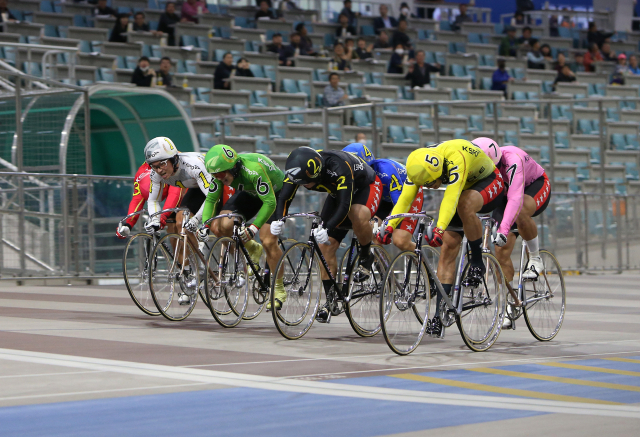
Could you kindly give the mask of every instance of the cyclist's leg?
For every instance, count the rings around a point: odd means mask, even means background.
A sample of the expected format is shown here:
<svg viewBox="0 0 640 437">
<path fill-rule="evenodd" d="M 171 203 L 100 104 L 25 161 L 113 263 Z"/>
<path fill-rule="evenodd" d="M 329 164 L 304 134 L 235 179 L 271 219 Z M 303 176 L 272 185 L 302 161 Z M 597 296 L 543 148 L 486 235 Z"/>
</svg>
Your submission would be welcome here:
<svg viewBox="0 0 640 437">
<path fill-rule="evenodd" d="M 535 279 L 544 267 L 540 258 L 537 226 L 532 218 L 544 212 L 550 201 L 550 186 L 548 178 L 545 174 L 525 188 L 523 207 L 516 221 L 519 231 L 522 237 L 526 242 L 530 257 L 530 262 L 527 270 L 524 274 L 524 279 Z M 535 267 L 535 272 L 531 270 Z"/>
<path fill-rule="evenodd" d="M 412 236 L 417 226 L 417 219 L 413 219 L 405 218 L 396 228 L 393 233 L 393 242 L 396 247 L 403 251 L 414 251 L 416 246 L 412 240 Z M 423 194 L 423 188 L 420 187 L 416 196 L 416 197 L 411 205 L 409 212 L 412 213 L 417 213 L 422 211 L 423 203 L 424 199 Z"/>
<path fill-rule="evenodd" d="M 375 181 L 367 187 L 358 190 L 353 194 L 352 203 L 348 216 L 352 224 L 354 233 L 360 244 L 360 257 L 359 264 L 366 270 L 370 270 L 373 260 L 370 250 L 373 233 L 373 229 L 370 220 L 375 214 L 381 202 L 382 192 L 382 184 L 376 175 Z"/>
<path fill-rule="evenodd" d="M 495 254 L 503 270 L 506 282 L 511 283 L 513 279 L 514 275 L 514 268 L 513 263 L 511 259 L 511 255 L 517 239 L 516 235 L 512 232 L 510 232 L 507 237 L 507 242 L 503 247 L 495 246 Z"/>
</svg>

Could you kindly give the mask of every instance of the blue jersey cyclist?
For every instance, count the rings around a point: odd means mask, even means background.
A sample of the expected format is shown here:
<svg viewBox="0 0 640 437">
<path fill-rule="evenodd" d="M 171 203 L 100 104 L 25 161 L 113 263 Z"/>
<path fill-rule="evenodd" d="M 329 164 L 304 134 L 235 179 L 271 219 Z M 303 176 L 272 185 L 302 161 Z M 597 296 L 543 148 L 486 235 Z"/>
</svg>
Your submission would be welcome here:
<svg viewBox="0 0 640 437">
<path fill-rule="evenodd" d="M 382 193 L 381 202 L 375 215 L 380 221 L 389 216 L 393 206 L 397 203 L 407 176 L 406 168 L 398 162 L 388 159 L 375 159 L 374 155 L 366 145 L 361 143 L 351 143 L 343 151 L 357 155 L 371 166 L 378 176 L 382 184 Z M 385 233 L 383 228 L 376 233 L 376 240 L 382 244 L 389 244 L 393 238 L 394 245 L 403 251 L 415 249 L 415 245 L 412 241 L 412 235 L 416 228 L 417 220 L 405 218 L 392 233 Z M 421 186 L 408 212 L 415 213 L 422 211 L 423 201 Z"/>
</svg>

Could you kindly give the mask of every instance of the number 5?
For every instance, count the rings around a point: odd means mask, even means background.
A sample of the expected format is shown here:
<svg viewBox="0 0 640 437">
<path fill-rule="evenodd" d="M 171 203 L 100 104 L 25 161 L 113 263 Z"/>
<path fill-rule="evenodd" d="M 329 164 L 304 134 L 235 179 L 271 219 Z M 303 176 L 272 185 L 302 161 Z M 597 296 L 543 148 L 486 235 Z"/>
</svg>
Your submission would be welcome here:
<svg viewBox="0 0 640 437">
<path fill-rule="evenodd" d="M 439 159 L 435 156 L 431 156 L 427 154 L 426 156 L 425 154 L 425 162 L 429 162 L 432 166 L 437 167 L 439 164 Z"/>
</svg>

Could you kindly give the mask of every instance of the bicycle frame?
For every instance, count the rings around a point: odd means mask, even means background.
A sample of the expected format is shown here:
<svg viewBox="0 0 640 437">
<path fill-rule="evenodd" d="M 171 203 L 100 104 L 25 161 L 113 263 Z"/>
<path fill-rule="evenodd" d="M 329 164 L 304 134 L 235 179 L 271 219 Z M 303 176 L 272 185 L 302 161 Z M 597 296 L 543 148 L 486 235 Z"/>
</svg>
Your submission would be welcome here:
<svg viewBox="0 0 640 437">
<path fill-rule="evenodd" d="M 522 244 L 520 262 L 519 270 L 518 291 L 518 298 L 520 299 L 522 307 L 524 307 L 531 303 L 541 300 L 548 299 L 549 296 L 545 296 L 533 297 L 527 300 L 524 291 L 524 282 L 522 275 L 526 264 L 525 260 L 528 255 L 528 249 L 525 242 L 522 238 Z M 551 290 L 546 274 L 546 271 L 543 271 L 539 276 L 538 281 L 544 276 L 544 280 L 547 284 L 547 289 Z M 516 232 L 518 230 L 513 230 Z"/>
<path fill-rule="evenodd" d="M 185 213 L 185 217 L 182 222 L 180 233 L 180 239 L 182 243 L 182 259 L 184 260 L 186 257 L 186 243 L 187 235 L 185 227 L 185 223 L 190 219 L 191 211 L 186 207 L 176 207 L 178 208 L 165 209 L 150 215 L 149 217 L 150 221 L 153 217 L 168 212 L 176 212 L 182 211 Z M 170 271 L 173 271 L 173 269 L 176 265 L 178 257 L 179 244 L 176 244 L 175 252 L 172 256 L 172 265 Z M 180 265 L 180 270 L 179 274 L 182 275 L 184 270 L 185 264 L 183 261 Z M 167 250 L 167 253 L 171 254 L 173 252 L 171 250 Z M 153 232 L 154 238 L 156 233 Z M 166 246 L 164 250 L 168 249 Z"/>
</svg>

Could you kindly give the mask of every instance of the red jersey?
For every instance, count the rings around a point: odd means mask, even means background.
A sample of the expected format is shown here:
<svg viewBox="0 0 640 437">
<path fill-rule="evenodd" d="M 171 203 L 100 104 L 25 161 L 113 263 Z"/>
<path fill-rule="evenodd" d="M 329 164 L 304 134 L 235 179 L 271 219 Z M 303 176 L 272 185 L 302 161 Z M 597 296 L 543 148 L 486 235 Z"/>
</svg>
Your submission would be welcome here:
<svg viewBox="0 0 640 437">
<path fill-rule="evenodd" d="M 149 197 L 150 179 L 150 175 L 153 170 L 146 162 L 137 170 L 134 180 L 134 190 L 132 199 L 129 206 L 128 215 L 141 210 Z M 170 186 L 165 184 L 162 194 L 161 200 L 165 200 L 164 209 L 175 208 L 180 205 L 181 200 L 186 190 L 182 191 L 179 187 Z M 127 222 L 133 228 L 140 216 L 139 214 L 128 219 Z M 163 213 L 164 221 L 173 213 Z"/>
</svg>

